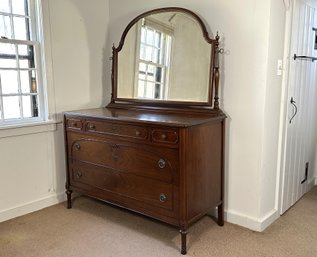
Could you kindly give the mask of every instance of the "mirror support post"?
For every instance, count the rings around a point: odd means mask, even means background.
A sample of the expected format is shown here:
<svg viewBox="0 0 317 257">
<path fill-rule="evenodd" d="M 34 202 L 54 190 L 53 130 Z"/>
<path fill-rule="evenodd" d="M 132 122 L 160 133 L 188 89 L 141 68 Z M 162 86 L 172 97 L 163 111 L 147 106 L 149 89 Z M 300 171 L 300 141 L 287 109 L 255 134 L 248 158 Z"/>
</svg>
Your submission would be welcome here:
<svg viewBox="0 0 317 257">
<path fill-rule="evenodd" d="M 215 47 L 214 64 L 214 70 L 215 86 L 215 90 L 214 105 L 214 109 L 218 110 L 219 108 L 219 41 L 220 37 L 219 36 L 217 31 Z"/>
</svg>

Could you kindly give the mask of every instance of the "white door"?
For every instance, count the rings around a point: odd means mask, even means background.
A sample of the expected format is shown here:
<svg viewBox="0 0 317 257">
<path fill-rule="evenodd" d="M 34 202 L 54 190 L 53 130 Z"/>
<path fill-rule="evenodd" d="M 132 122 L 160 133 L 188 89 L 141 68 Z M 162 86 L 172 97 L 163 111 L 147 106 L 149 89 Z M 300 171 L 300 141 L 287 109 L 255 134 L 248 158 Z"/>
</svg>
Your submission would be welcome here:
<svg viewBox="0 0 317 257">
<path fill-rule="evenodd" d="M 308 172 L 313 172 L 314 158 L 316 139 L 316 118 L 317 114 L 316 110 L 317 66 L 317 61 L 309 57 L 317 57 L 317 12 L 316 7 L 308 0 L 295 0 L 293 8 L 293 13 L 291 33 L 290 58 L 288 85 L 287 113 L 285 121 L 286 123 L 284 159 L 282 183 L 281 215 L 300 199 L 306 193 L 307 185 Z"/>
</svg>

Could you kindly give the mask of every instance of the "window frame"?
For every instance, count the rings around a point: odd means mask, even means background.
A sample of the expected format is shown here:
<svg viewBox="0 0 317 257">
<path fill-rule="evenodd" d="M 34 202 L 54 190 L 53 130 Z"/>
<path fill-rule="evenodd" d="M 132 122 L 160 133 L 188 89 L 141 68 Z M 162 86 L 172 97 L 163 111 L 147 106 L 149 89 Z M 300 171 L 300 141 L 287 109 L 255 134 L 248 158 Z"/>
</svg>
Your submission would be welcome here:
<svg viewBox="0 0 317 257">
<path fill-rule="evenodd" d="M 29 17 L 29 40 L 20 40 L 16 39 L 0 38 L 0 43 L 7 43 L 14 44 L 14 48 L 20 45 L 33 45 L 34 64 L 34 68 L 29 67 L 25 69 L 19 67 L 18 55 L 14 58 L 17 62 L 17 66 L 14 68 L 8 68 L 8 70 L 18 70 L 16 71 L 26 70 L 30 71 L 35 69 L 36 75 L 36 81 L 37 93 L 33 94 L 30 89 L 30 93 L 23 93 L 21 90 L 21 84 L 19 72 L 18 73 L 18 93 L 14 93 L 14 95 L 19 95 L 20 111 L 21 118 L 8 119 L 4 119 L 3 104 L 3 95 L 1 90 L 0 93 L 0 105 L 1 111 L 0 124 L 0 128 L 11 128 L 13 127 L 27 124 L 34 125 L 48 121 L 48 114 L 47 87 L 47 82 L 45 78 L 46 71 L 45 58 L 44 33 L 43 29 L 44 25 L 43 18 L 42 0 L 27 0 L 28 4 L 28 15 L 17 15 L 12 12 L 12 5 L 10 0 L 11 9 L 10 18 L 12 23 L 13 17 Z M 37 95 L 37 107 L 38 113 L 37 117 L 22 117 L 23 108 L 22 101 L 22 95 Z M 9 15 L 6 13 L 0 12 L 0 14 L 4 14 Z M 10 93 L 5 95 L 10 96 Z M 1 70 L 7 70 L 2 68 L 1 68 Z"/>
<path fill-rule="evenodd" d="M 135 70 L 134 97 L 142 99 L 149 99 L 145 96 L 141 97 L 138 95 L 139 85 L 140 78 L 139 80 L 140 69 L 139 67 L 141 63 L 145 64 L 146 66 L 151 65 L 157 68 L 162 68 L 163 77 L 160 83 L 156 83 L 155 77 L 153 83 L 154 85 L 153 93 L 154 92 L 153 98 L 148 98 L 150 99 L 165 100 L 168 91 L 169 77 L 169 65 L 173 39 L 172 41 L 173 29 L 169 28 L 164 25 L 159 24 L 157 21 L 149 19 L 141 19 L 138 23 L 136 39 L 136 55 Z M 161 47 L 159 48 L 155 45 L 149 47 L 160 49 L 161 54 L 159 59 L 163 57 L 162 63 L 158 62 L 158 63 L 141 59 L 140 55 L 141 47 L 141 33 L 143 27 L 149 28 L 155 32 L 161 33 Z M 160 97 L 155 99 L 155 90 L 156 84 L 160 84 Z M 147 82 L 150 80 L 144 79 L 145 85 L 145 89 Z M 145 75 L 147 78 L 147 71 Z M 156 74 L 154 72 L 154 78 Z"/>
</svg>

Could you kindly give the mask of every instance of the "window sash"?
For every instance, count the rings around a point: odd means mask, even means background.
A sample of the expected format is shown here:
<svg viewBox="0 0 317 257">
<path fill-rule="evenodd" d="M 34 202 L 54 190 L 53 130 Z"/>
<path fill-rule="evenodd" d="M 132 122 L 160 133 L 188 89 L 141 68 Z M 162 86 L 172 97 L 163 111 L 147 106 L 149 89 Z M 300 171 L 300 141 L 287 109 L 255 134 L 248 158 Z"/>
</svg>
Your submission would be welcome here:
<svg viewBox="0 0 317 257">
<path fill-rule="evenodd" d="M 9 59 L 16 60 L 17 64 L 16 67 L 0 67 L 0 71 L 12 70 L 17 71 L 18 77 L 18 92 L 12 93 L 3 93 L 1 82 L 0 83 L 0 126 L 7 125 L 42 121 L 45 120 L 44 90 L 43 86 L 42 69 L 41 65 L 42 63 L 40 54 L 42 53 L 42 46 L 39 40 L 41 34 L 40 19 L 37 18 L 40 13 L 39 5 L 41 1 L 35 0 L 28 0 L 28 14 L 26 15 L 0 12 L 0 14 L 5 15 L 10 17 L 13 31 L 13 17 L 21 17 L 29 19 L 28 28 L 28 35 L 27 40 L 16 39 L 12 38 L 0 38 L 0 43 L 7 43 L 14 44 L 16 48 L 19 45 L 24 45 L 33 46 L 34 63 L 34 67 L 22 68 L 18 65 L 20 60 L 32 58 L 32 56 L 26 55 L 21 55 L 16 49 L 16 55 L 0 55 L 0 59 Z M 5 97 L 12 97 L 14 96 L 19 96 L 19 101 L 20 117 L 11 119 L 5 118 L 4 107 L 4 101 Z M 32 92 L 32 80 L 30 75 L 29 79 L 30 92 L 22 92 L 20 73 L 22 71 L 26 71 L 35 72 L 35 80 L 36 92 Z M 37 108 L 32 109 L 37 111 L 36 117 L 25 117 L 24 112 L 22 98 L 24 97 L 30 97 L 32 102 L 35 98 Z M 30 101 L 30 108 L 32 107 L 32 103 Z M 14 36 L 13 32 L 11 36 Z M 12 11 L 12 6 L 10 8 Z"/>
<path fill-rule="evenodd" d="M 173 35 L 172 30 L 168 30 L 161 31 L 162 27 L 161 24 L 155 26 L 155 22 L 149 22 L 148 20 L 144 20 L 139 23 L 139 28 L 137 31 L 137 54 L 135 72 L 135 87 L 134 96 L 140 98 L 145 98 L 164 99 L 167 89 L 168 61 L 168 54 L 170 50 L 166 48 L 170 47 L 167 41 L 167 37 Z M 156 73 L 153 74 L 154 80 L 148 80 L 148 65 L 153 66 L 155 71 L 159 68 L 161 68 L 161 80 L 156 82 Z M 148 31 L 149 29 L 154 36 L 158 31 L 160 34 L 160 45 L 158 46 L 155 41 L 155 35 L 151 44 L 147 42 Z M 151 57 L 149 61 L 145 53 L 145 59 L 141 57 L 141 46 L 151 48 Z M 146 71 L 144 72 L 140 70 L 140 64 L 146 64 Z M 141 40 L 142 29 L 144 29 L 144 39 L 142 43 Z M 160 51 L 158 56 L 154 59 L 155 50 Z M 139 77 L 141 73 L 144 73 L 144 79 Z M 148 90 L 153 93 L 150 97 L 148 93 Z M 140 94 L 140 92 L 143 88 L 143 93 Z M 140 82 L 142 86 L 140 87 Z"/>
</svg>

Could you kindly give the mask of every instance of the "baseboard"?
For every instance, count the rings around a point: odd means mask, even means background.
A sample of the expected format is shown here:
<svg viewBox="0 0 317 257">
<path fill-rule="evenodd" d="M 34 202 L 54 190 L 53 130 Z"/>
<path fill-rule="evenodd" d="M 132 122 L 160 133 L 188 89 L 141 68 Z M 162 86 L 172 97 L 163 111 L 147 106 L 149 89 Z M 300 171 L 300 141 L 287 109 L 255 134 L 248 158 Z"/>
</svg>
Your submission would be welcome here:
<svg viewBox="0 0 317 257">
<path fill-rule="evenodd" d="M 66 200 L 66 196 L 64 192 L 57 194 L 48 196 L 28 203 L 12 208 L 6 210 L 0 211 L 0 222 L 2 222 L 20 216 L 39 210 L 48 207 L 62 202 Z"/>
<path fill-rule="evenodd" d="M 313 187 L 317 185 L 317 177 L 314 177 L 308 182 L 307 187 L 307 192 L 313 188 Z"/>
<path fill-rule="evenodd" d="M 225 219 L 227 222 L 235 224 L 249 229 L 255 231 L 261 232 L 263 231 L 277 219 L 279 218 L 278 211 L 276 210 L 272 210 L 272 211 L 260 219 L 259 219 L 245 215 L 240 213 L 229 211 L 225 211 Z"/>
</svg>

